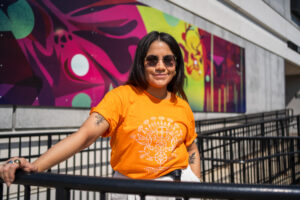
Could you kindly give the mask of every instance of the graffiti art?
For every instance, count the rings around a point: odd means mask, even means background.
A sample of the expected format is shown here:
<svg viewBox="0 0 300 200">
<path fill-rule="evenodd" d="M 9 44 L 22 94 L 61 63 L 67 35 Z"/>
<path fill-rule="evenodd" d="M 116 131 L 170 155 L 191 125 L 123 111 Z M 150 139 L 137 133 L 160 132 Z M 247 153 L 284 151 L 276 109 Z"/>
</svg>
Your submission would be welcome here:
<svg viewBox="0 0 300 200">
<path fill-rule="evenodd" d="M 185 89 L 192 110 L 196 112 L 245 112 L 245 78 L 244 49 L 236 45 L 166 13 L 133 0 L 44 0 L 40 1 L 30 0 L 12 0 L 3 2 L 0 12 L 0 104 L 67 107 L 89 107 L 97 105 L 107 91 L 124 83 L 127 79 L 133 59 L 138 41 L 146 34 L 154 30 L 166 32 L 174 36 L 181 48 L 184 58 L 187 81 Z"/>
</svg>

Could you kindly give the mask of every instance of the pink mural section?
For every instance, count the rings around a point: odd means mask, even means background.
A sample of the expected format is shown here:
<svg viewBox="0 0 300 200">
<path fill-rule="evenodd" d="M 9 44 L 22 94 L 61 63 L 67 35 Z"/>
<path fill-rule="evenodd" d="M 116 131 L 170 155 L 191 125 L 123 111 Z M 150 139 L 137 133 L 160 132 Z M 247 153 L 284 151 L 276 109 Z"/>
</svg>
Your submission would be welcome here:
<svg viewBox="0 0 300 200">
<path fill-rule="evenodd" d="M 122 84 L 126 81 L 138 41 L 146 32 L 135 1 L 106 1 L 92 0 L 88 1 L 82 0 L 71 1 L 49 0 L 40 1 L 28 0 L 7 2 L 1 14 L 3 20 L 7 17 L 7 25 L 11 21 L 10 17 L 20 10 L 33 14 L 34 26 L 27 35 L 21 36 L 22 30 L 12 26 L 12 30 L 5 32 L 5 26 L 0 27 L 1 34 L 6 36 L 1 38 L 1 51 L 7 51 L 6 55 L 1 57 L 2 69 L 6 73 L 0 73 L 0 103 L 5 104 L 37 105 L 44 106 L 85 107 L 95 106 L 109 89 Z M 21 38 L 16 38 L 19 34 Z"/>
<path fill-rule="evenodd" d="M 88 107 L 95 106 L 109 90 L 123 84 L 127 79 L 138 42 L 147 33 L 154 30 L 168 32 L 177 40 L 183 53 L 187 83 L 185 90 L 191 107 L 194 112 L 246 112 L 245 91 L 245 80 L 244 49 L 234 44 L 207 32 L 184 21 L 133 0 L 45 0 L 41 1 L 31 0 L 11 0 L 3 2 L 0 12 L 0 104 L 6 104 L 40 106 L 75 107 Z"/>
</svg>

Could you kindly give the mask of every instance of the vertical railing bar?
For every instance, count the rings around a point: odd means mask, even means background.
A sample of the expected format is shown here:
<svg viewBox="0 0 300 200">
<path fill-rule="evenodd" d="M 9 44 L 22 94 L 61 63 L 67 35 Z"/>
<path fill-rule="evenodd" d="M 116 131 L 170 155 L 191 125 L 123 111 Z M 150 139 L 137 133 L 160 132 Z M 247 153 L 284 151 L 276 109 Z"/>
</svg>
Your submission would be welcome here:
<svg viewBox="0 0 300 200">
<path fill-rule="evenodd" d="M 101 136 L 100 143 L 100 169 L 99 167 L 100 172 L 100 176 L 102 176 L 102 171 L 103 157 L 102 155 L 103 151 L 103 147 L 102 142 L 103 144 L 103 139 Z"/>
<path fill-rule="evenodd" d="M 90 146 L 88 146 L 87 151 L 87 173 L 88 177 L 90 174 L 89 170 L 90 172 Z M 89 191 L 87 191 L 86 194 L 86 198 L 89 199 L 90 199 L 89 196 Z"/>
<path fill-rule="evenodd" d="M 13 157 L 11 155 L 12 150 L 11 147 L 12 149 L 11 138 L 10 136 L 8 139 L 8 158 L 9 158 Z M 9 191 L 10 191 L 9 187 L 6 187 L 6 193 L 7 191 L 6 195 L 6 199 L 9 199 Z"/>
<path fill-rule="evenodd" d="M 106 159 L 110 158 L 109 157 L 109 140 L 106 140 Z M 109 168 L 110 167 L 106 166 L 106 176 L 110 175 L 109 174 L 109 170 L 108 172 Z"/>
<path fill-rule="evenodd" d="M 6 200 L 10 199 L 10 188 L 8 187 L 6 187 Z"/>
<path fill-rule="evenodd" d="M 47 149 L 50 149 L 52 145 L 52 136 L 49 132 L 49 134 L 47 134 L 47 139 L 48 137 L 47 144 Z M 47 200 L 50 200 L 51 196 L 51 192 L 50 188 L 47 188 L 46 190 Z M 51 172 L 51 168 L 47 170 L 47 172 Z"/>
<path fill-rule="evenodd" d="M 76 153 L 73 157 L 73 175 L 77 174 L 76 173 Z M 75 197 L 75 190 L 72 190 L 72 194 L 74 200 Z"/>
<path fill-rule="evenodd" d="M 211 159 L 211 169 L 213 172 L 214 168 L 214 153 L 213 144 L 213 140 L 211 140 L 209 141 L 210 145 Z M 211 174 L 212 180 L 212 182 L 215 182 L 215 178 L 214 173 Z"/>
<path fill-rule="evenodd" d="M 290 153 L 291 159 L 290 157 L 291 166 L 292 170 L 291 168 L 292 174 L 292 184 L 295 184 L 296 180 L 295 165 L 295 161 L 294 152 L 295 154 L 294 147 L 294 140 L 292 139 L 290 139 L 291 146 L 290 147 Z"/>
<path fill-rule="evenodd" d="M 30 196 L 31 192 L 30 185 L 24 185 L 24 189 L 25 187 L 24 192 L 24 200 L 30 200 Z"/>
<path fill-rule="evenodd" d="M 55 166 L 57 166 L 57 173 L 59 174 L 60 173 L 61 163 L 59 163 Z M 61 134 L 58 135 L 58 139 L 57 144 L 60 140 L 61 142 Z"/>
<path fill-rule="evenodd" d="M 102 200 L 106 200 L 106 192 L 101 192 L 100 195 L 100 199 Z"/>
<path fill-rule="evenodd" d="M 56 200 L 70 200 L 70 189 L 59 187 L 54 188 L 56 189 Z"/>
<path fill-rule="evenodd" d="M 97 147 L 96 149 L 97 145 L 98 139 L 97 139 L 94 144 L 94 157 L 93 172 L 94 176 L 96 176 L 96 169 L 97 165 L 95 164 L 97 164 L 96 159 L 97 159 L 96 155 L 97 151 Z M 96 199 L 96 192 L 94 192 L 94 200 Z"/>
<path fill-rule="evenodd" d="M 40 156 L 41 146 L 41 135 L 38 135 L 38 156 Z M 37 187 L 37 191 L 39 195 L 40 193 L 40 187 Z M 47 198 L 47 200 L 48 200 L 48 199 Z"/>
<path fill-rule="evenodd" d="M 4 183 L 0 184 L 0 200 L 3 200 L 3 187 Z"/>
<path fill-rule="evenodd" d="M 82 177 L 83 173 L 83 154 L 81 150 L 79 154 L 80 154 L 80 174 Z M 80 198 L 79 196 L 80 200 L 82 200 L 82 195 L 83 191 L 79 190 L 81 191 L 78 191 L 80 195 L 79 194 Z"/>
<path fill-rule="evenodd" d="M 18 144 L 19 150 L 19 157 L 22 157 L 22 144 L 21 140 L 22 140 L 20 135 L 19 140 L 19 146 Z M 17 188 L 17 199 L 20 199 L 20 186 L 18 183 Z"/>
<path fill-rule="evenodd" d="M 234 183 L 234 169 L 233 162 L 232 162 L 234 158 L 233 157 L 233 144 L 232 133 L 232 129 L 230 129 L 230 162 L 231 160 L 230 165 L 230 182 L 233 183 Z"/>
<path fill-rule="evenodd" d="M 198 149 L 200 146 L 200 150 L 199 148 L 201 154 L 200 161 L 202 161 L 202 167 L 201 165 L 202 175 L 202 179 L 205 183 L 206 180 L 205 175 L 205 168 L 204 153 L 204 139 L 198 136 L 198 141 L 199 139 L 198 145 Z M 202 158 L 204 159 L 201 159 Z"/>
<path fill-rule="evenodd" d="M 68 166 L 69 160 L 68 158 L 65 162 L 65 174 L 68 174 Z M 68 137 L 68 134 L 66 134 L 66 137 Z"/>
<path fill-rule="evenodd" d="M 141 200 L 145 200 L 145 194 L 140 194 L 140 198 Z"/>
<path fill-rule="evenodd" d="M 271 184 L 273 180 L 272 171 L 272 160 L 271 162 L 272 158 L 272 157 L 268 159 L 268 167 L 269 179 L 269 183 Z M 267 146 L 268 150 L 268 154 L 270 157 L 271 153 L 271 140 L 269 140 Z"/>
</svg>

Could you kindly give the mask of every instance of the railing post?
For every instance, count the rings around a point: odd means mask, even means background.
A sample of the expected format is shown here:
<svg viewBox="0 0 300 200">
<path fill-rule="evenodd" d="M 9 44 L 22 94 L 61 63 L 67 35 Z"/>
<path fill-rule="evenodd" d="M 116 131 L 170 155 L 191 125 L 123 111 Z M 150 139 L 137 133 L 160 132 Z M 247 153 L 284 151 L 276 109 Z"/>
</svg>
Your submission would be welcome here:
<svg viewBox="0 0 300 200">
<path fill-rule="evenodd" d="M 261 122 L 261 136 L 265 136 L 265 126 L 264 122 Z"/>
<path fill-rule="evenodd" d="M 297 134 L 299 138 L 300 136 L 300 115 L 299 115 L 296 117 L 297 121 Z M 300 141 L 298 138 L 297 143 L 297 149 L 299 153 L 300 150 Z"/>
<path fill-rule="evenodd" d="M 47 149 L 50 149 L 52 145 L 52 135 L 50 134 L 48 134 L 47 147 Z M 50 200 L 51 198 L 51 193 L 50 188 L 47 188 L 46 191 L 47 200 Z M 51 172 L 51 168 L 47 170 L 47 172 Z"/>
<path fill-rule="evenodd" d="M 300 135 L 300 115 L 298 115 L 297 118 L 297 133 L 299 137 Z"/>
<path fill-rule="evenodd" d="M 0 189 L 0 200 L 4 199 L 3 198 L 3 183 L 0 183 L 1 184 Z"/>
<path fill-rule="evenodd" d="M 291 176 L 292 180 L 292 184 L 294 184 L 296 182 L 295 173 L 295 160 L 294 153 L 295 155 L 294 145 L 294 141 L 292 138 L 290 144 L 291 145 L 290 148 L 290 160 L 289 158 L 291 167 L 291 174 L 292 172 Z"/>
<path fill-rule="evenodd" d="M 70 200 L 70 189 L 60 187 L 56 187 L 56 200 Z"/>
<path fill-rule="evenodd" d="M 230 141 L 230 179 L 231 183 L 234 183 L 234 166 L 233 166 L 234 164 L 233 159 L 234 161 L 233 154 L 233 145 L 232 132 L 232 128 L 230 131 L 230 138 L 231 136 Z"/>
<path fill-rule="evenodd" d="M 106 200 L 106 193 L 105 192 L 101 192 L 100 195 L 100 200 Z"/>
<path fill-rule="evenodd" d="M 24 199 L 26 200 L 30 200 L 30 195 L 31 191 L 30 190 L 30 186 L 28 185 L 23 186 L 25 187 L 24 195 Z"/>
</svg>

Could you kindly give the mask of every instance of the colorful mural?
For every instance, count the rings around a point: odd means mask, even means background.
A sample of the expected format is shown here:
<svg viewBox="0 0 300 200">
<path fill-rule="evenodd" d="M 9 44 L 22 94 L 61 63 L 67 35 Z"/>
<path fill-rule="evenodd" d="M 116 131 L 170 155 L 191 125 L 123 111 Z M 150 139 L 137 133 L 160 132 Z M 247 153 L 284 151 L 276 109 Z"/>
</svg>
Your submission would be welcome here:
<svg viewBox="0 0 300 200">
<path fill-rule="evenodd" d="M 6 0 L 0 10 L 0 104 L 9 104 L 43 106 L 84 107 L 95 106 L 103 97 L 106 92 L 126 82 L 138 40 L 148 32 L 155 30 L 167 32 L 173 35 L 179 43 L 184 57 L 187 82 L 185 89 L 188 99 L 193 111 L 216 112 L 245 112 L 245 87 L 244 53 L 243 49 L 181 20 L 155 9 L 139 3 L 133 0 L 64 0 L 45 0 L 41 1 L 29 0 Z"/>
</svg>

